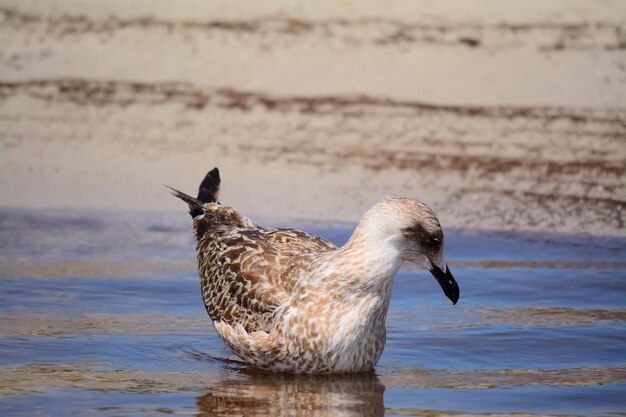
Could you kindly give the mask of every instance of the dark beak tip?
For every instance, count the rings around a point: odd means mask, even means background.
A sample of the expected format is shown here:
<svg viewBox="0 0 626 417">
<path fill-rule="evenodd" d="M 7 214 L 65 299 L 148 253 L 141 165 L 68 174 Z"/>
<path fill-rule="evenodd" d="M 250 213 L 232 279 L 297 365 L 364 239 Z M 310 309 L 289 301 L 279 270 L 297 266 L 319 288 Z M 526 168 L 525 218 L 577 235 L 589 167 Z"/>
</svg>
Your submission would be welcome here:
<svg viewBox="0 0 626 417">
<path fill-rule="evenodd" d="M 459 299 L 459 295 L 458 293 L 456 294 L 450 298 L 454 306 L 455 305 L 456 305 Z"/>
<path fill-rule="evenodd" d="M 430 271 L 440 285 L 444 293 L 451 301 L 455 306 L 460 298 L 460 290 L 458 284 L 449 270 L 447 266 L 445 272 L 438 267 L 433 265 L 433 269 Z"/>
</svg>

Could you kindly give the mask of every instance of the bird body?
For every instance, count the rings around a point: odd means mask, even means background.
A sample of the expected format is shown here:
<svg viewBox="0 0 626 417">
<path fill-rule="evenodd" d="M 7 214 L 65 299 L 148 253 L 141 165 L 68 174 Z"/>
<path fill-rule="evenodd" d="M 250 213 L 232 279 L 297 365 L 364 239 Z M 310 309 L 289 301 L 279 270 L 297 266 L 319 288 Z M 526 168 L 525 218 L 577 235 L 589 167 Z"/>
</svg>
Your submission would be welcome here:
<svg viewBox="0 0 626 417">
<path fill-rule="evenodd" d="M 258 226 L 232 208 L 223 206 L 217 202 L 220 180 L 216 167 L 206 175 L 196 199 L 174 189 L 174 195 L 188 203 L 197 240 L 198 267 L 204 304 L 219 336 L 234 353 L 247 363 L 266 370 L 302 373 L 338 373 L 368 371 L 373 368 L 382 354 L 386 338 L 385 322 L 390 300 L 393 279 L 405 260 L 416 261 L 431 271 L 451 300 L 456 303 L 459 293 L 456 282 L 443 262 L 443 235 L 439 222 L 430 208 L 417 200 L 391 196 L 376 205 L 362 217 L 350 240 L 340 249 L 325 239 L 292 229 L 266 229 Z"/>
</svg>

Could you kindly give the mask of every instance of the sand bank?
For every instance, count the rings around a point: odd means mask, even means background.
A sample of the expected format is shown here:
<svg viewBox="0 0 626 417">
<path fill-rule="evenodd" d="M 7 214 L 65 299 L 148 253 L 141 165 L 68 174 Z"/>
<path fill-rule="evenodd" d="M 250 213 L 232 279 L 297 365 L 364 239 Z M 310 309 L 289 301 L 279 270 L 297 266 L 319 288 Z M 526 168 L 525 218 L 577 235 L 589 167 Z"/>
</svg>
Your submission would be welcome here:
<svg viewBox="0 0 626 417">
<path fill-rule="evenodd" d="M 4 39 L 0 61 L 0 123 L 1 205 L 19 207 L 93 207 L 174 211 L 182 208 L 162 187 L 164 183 L 192 192 L 208 168 L 220 166 L 224 183 L 222 200 L 251 216 L 352 221 L 384 195 L 397 194 L 419 198 L 434 206 L 446 227 L 574 233 L 625 236 L 626 170 L 626 8 L 622 1 L 535 1 L 513 6 L 506 1 L 469 3 L 461 1 L 419 2 L 325 2 L 312 4 L 241 2 L 228 3 L 143 1 L 137 2 L 21 2 L 1 1 L 0 6 L 0 38 Z"/>
</svg>

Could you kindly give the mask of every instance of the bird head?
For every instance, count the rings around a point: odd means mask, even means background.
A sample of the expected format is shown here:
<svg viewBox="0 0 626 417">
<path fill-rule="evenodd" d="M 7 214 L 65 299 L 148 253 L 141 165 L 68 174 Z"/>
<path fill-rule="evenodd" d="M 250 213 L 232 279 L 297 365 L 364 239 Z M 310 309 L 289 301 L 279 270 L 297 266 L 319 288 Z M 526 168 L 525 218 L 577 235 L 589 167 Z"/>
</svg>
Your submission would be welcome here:
<svg viewBox="0 0 626 417">
<path fill-rule="evenodd" d="M 422 202 L 412 199 L 400 197 L 388 197 L 371 209 L 362 220 L 364 229 L 375 230 L 378 239 L 384 240 L 397 252 L 399 257 L 404 261 L 415 263 L 430 271 L 441 287 L 444 293 L 455 305 L 460 295 L 459 288 L 444 259 L 444 234 L 441 226 L 435 214 L 431 208 Z"/>
</svg>

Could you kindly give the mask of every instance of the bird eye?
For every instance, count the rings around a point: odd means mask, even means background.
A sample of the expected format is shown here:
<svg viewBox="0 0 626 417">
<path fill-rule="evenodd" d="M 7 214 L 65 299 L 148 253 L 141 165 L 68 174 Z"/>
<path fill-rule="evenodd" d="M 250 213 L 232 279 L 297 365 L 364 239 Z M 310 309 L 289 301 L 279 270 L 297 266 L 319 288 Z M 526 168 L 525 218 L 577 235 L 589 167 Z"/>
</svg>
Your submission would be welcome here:
<svg viewBox="0 0 626 417">
<path fill-rule="evenodd" d="M 429 240 L 430 245 L 433 246 L 437 246 L 441 243 L 441 239 L 437 237 L 431 236 Z"/>
</svg>

